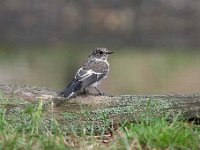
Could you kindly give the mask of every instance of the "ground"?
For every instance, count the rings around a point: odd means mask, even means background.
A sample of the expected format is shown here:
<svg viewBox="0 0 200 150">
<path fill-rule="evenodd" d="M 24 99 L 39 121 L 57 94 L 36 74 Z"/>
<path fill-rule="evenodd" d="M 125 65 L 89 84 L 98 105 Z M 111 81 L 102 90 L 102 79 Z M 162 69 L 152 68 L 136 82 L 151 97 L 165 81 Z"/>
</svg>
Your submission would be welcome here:
<svg viewBox="0 0 200 150">
<path fill-rule="evenodd" d="M 0 144 L 1 148 L 16 149 L 45 149 L 51 148 L 54 149 L 77 148 L 78 149 L 103 149 L 105 148 L 114 149 L 189 149 L 193 148 L 196 149 L 200 148 L 199 125 L 198 127 L 199 119 L 198 117 L 200 104 L 200 95 L 160 95 L 146 96 L 126 95 L 109 97 L 105 96 L 85 95 L 81 95 L 69 100 L 57 96 L 58 91 L 46 88 L 24 86 L 0 85 L 1 95 L 0 100 L 1 110 L 0 125 L 1 129 Z"/>
</svg>

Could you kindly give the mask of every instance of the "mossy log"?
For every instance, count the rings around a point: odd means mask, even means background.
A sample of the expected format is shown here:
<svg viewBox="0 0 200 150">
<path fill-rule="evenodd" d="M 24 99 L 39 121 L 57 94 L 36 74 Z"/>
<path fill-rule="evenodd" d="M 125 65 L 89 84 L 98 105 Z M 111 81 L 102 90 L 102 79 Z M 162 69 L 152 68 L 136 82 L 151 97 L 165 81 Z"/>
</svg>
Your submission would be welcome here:
<svg viewBox="0 0 200 150">
<path fill-rule="evenodd" d="M 68 124 L 82 124 L 85 122 L 97 122 L 99 123 L 106 120 L 121 122 L 126 120 L 133 121 L 136 119 L 146 116 L 156 117 L 165 116 L 173 117 L 179 114 L 186 119 L 191 120 L 197 120 L 200 113 L 200 94 L 186 95 L 147 95 L 149 96 L 141 95 L 130 95 L 108 96 L 82 95 L 69 99 L 68 100 L 57 96 L 58 91 L 47 88 L 42 88 L 30 86 L 21 86 L 3 85 L 3 83 L 0 87 L 0 91 L 10 100 L 21 99 L 30 103 L 34 103 L 41 100 L 46 104 L 45 111 L 45 115 L 47 118 L 52 116 L 61 122 L 65 122 Z"/>
</svg>

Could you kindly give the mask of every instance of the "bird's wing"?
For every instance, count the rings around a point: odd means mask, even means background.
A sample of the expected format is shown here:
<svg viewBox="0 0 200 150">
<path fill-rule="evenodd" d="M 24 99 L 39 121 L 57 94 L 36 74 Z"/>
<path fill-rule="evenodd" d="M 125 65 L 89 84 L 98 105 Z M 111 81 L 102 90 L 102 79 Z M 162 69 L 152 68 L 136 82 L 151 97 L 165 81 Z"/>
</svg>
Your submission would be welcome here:
<svg viewBox="0 0 200 150">
<path fill-rule="evenodd" d="M 97 81 L 101 80 L 102 79 L 106 76 L 107 72 L 108 71 L 96 72 L 91 69 L 80 68 L 77 73 L 75 77 L 76 82 L 77 81 L 81 81 L 83 86 L 86 87 L 96 82 Z"/>
</svg>

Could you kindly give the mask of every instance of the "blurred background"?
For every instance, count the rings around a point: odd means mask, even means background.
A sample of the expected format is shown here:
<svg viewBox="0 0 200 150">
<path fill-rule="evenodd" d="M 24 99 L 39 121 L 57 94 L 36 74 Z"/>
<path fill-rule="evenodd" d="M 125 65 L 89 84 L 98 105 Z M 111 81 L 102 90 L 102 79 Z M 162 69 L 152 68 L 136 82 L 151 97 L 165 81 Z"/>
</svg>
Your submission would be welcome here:
<svg viewBox="0 0 200 150">
<path fill-rule="evenodd" d="M 60 90 L 72 79 L 77 70 L 83 63 L 90 52 L 97 47 L 106 47 L 115 52 L 109 59 L 111 69 L 108 77 L 99 87 L 108 93 L 115 94 L 146 94 L 199 93 L 200 89 L 200 0 L 134 0 L 130 1 L 112 0 L 83 0 L 41 0 L 0 0 L 0 83 L 16 84 L 20 85 L 24 84 L 49 87 Z"/>
</svg>

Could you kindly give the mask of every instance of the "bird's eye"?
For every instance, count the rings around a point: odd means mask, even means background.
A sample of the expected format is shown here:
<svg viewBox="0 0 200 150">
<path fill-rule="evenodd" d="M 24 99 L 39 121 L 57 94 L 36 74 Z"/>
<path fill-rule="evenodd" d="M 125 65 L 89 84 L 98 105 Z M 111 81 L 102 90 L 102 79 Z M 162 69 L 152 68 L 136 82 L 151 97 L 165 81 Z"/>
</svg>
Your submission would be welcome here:
<svg viewBox="0 0 200 150">
<path fill-rule="evenodd" d="M 104 53 L 102 52 L 101 50 L 99 53 L 100 55 Z"/>
</svg>

